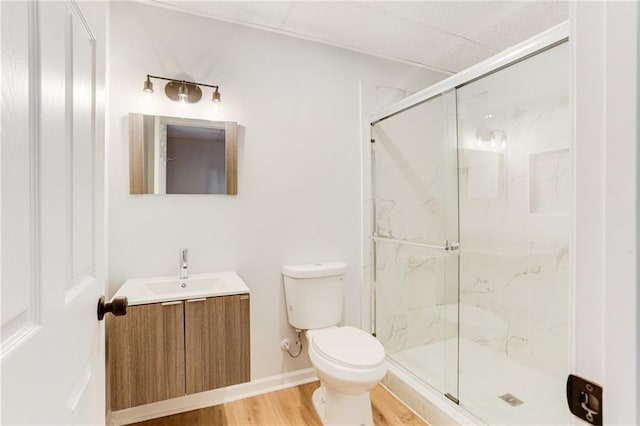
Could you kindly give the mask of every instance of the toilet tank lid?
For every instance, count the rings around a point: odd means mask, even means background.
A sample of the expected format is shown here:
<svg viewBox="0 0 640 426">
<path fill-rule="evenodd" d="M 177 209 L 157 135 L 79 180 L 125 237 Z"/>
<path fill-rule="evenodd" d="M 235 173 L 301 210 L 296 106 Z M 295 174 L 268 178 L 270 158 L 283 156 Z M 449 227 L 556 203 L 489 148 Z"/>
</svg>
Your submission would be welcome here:
<svg viewBox="0 0 640 426">
<path fill-rule="evenodd" d="M 307 264 L 283 266 L 282 271 L 283 275 L 292 278 L 314 278 L 336 276 L 345 274 L 347 269 L 347 264 L 344 262 L 329 262 L 325 263 Z"/>
</svg>

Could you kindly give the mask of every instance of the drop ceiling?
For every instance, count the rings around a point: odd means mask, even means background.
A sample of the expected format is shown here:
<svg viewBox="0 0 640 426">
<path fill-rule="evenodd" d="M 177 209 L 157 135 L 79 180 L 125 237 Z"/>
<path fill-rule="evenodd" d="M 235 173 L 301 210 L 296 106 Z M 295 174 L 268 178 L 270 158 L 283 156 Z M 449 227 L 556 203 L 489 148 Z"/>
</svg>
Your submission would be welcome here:
<svg viewBox="0 0 640 426">
<path fill-rule="evenodd" d="M 154 4 L 208 17 L 315 41 L 387 58 L 416 64 L 432 69 L 450 73 L 458 72 L 511 46 L 568 19 L 568 2 L 552 1 L 521 2 L 487 1 L 460 2 L 456 1 L 326 1 L 322 2 L 308 1 L 281 2 L 259 1 L 195 1 L 153 0 Z"/>
</svg>

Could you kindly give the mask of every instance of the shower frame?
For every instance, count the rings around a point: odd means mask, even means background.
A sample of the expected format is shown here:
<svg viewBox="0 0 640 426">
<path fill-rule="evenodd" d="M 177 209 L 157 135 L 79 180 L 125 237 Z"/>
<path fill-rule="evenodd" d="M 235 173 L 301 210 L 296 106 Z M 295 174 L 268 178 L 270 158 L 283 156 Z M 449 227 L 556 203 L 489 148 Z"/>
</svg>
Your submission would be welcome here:
<svg viewBox="0 0 640 426">
<path fill-rule="evenodd" d="M 367 162 L 364 171 L 364 194 L 370 201 L 363 212 L 369 217 L 362 226 L 366 236 L 363 240 L 364 246 L 364 258 L 368 257 L 369 263 L 368 270 L 363 271 L 366 277 L 365 284 L 369 287 L 363 293 L 362 306 L 369 309 L 363 309 L 363 328 L 367 329 L 376 336 L 376 262 L 375 241 L 379 238 L 375 235 L 376 213 L 375 189 L 376 185 L 373 166 L 375 159 L 375 152 L 370 146 L 374 141 L 373 128 L 378 122 L 401 113 L 423 103 L 522 61 L 568 41 L 570 30 L 569 23 L 565 22 L 471 67 L 466 69 L 385 108 L 380 111 L 369 116 L 366 124 L 368 128 L 364 156 Z M 573 370 L 575 357 L 570 349 L 569 369 Z M 570 332 L 576 328 L 573 319 L 570 314 L 568 328 Z M 472 413 L 462 410 L 472 421 L 479 421 Z M 438 247 L 446 250 L 451 249 L 450 242 L 444 242 L 444 247 Z M 569 291 L 573 292 L 574 282 L 570 276 Z M 441 400 L 447 401 L 445 395 L 436 393 Z"/>
</svg>

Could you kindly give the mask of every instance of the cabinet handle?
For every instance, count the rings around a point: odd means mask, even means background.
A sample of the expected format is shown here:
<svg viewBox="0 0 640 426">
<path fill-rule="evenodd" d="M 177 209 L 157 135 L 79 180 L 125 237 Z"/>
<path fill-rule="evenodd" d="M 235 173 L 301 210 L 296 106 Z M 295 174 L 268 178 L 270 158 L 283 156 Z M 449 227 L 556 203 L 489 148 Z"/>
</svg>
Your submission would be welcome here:
<svg viewBox="0 0 640 426">
<path fill-rule="evenodd" d="M 172 301 L 170 302 L 166 302 L 162 303 L 162 306 L 166 306 L 173 305 L 181 304 L 183 302 L 181 301 Z"/>
<path fill-rule="evenodd" d="M 206 301 L 206 298 L 198 298 L 196 299 L 190 299 L 185 302 L 189 303 L 196 302 Z"/>
</svg>

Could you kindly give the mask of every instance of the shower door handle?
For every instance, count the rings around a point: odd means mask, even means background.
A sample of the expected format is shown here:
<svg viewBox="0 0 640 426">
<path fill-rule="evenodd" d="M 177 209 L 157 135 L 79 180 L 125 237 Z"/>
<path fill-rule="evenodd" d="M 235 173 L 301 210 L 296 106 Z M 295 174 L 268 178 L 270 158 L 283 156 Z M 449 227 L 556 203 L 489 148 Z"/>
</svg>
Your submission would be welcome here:
<svg viewBox="0 0 640 426">
<path fill-rule="evenodd" d="M 443 247 L 445 251 L 455 251 L 459 250 L 460 245 L 459 242 L 455 242 L 447 240 L 445 240 L 444 245 L 444 247 Z"/>
<path fill-rule="evenodd" d="M 449 251 L 458 251 L 460 246 L 460 242 L 445 240 L 442 246 L 433 245 L 411 241 L 397 239 L 386 237 L 380 237 L 375 235 L 370 237 L 372 241 L 384 241 L 392 243 L 399 244 L 421 247 Z"/>
</svg>

